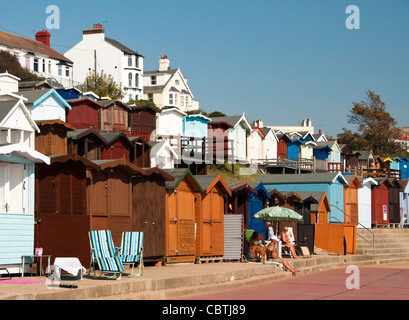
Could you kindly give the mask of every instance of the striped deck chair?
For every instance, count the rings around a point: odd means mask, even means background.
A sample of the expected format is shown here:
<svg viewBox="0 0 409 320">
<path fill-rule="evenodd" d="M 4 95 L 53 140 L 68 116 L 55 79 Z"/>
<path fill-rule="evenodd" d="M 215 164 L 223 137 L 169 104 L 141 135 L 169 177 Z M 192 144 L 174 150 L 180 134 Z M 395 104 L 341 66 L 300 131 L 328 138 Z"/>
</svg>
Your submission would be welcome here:
<svg viewBox="0 0 409 320">
<path fill-rule="evenodd" d="M 113 273 L 115 278 L 119 272 L 119 276 L 118 280 L 122 278 L 120 277 L 124 271 L 124 268 L 120 258 L 117 255 L 113 242 L 110 230 L 98 230 L 94 231 L 89 231 L 89 236 L 91 251 L 91 257 L 90 268 L 89 272 L 91 273 L 91 267 L 94 271 L 94 278 L 96 278 L 95 271 L 95 261 L 97 262 L 99 270 L 101 270 L 101 276 L 103 272 L 104 273 Z"/>
<path fill-rule="evenodd" d="M 132 272 L 131 276 L 138 276 L 143 275 L 143 242 L 144 232 L 123 232 L 122 235 L 121 246 L 120 250 L 119 255 L 123 264 L 132 264 Z M 139 261 L 139 273 L 134 275 L 134 265 Z"/>
</svg>

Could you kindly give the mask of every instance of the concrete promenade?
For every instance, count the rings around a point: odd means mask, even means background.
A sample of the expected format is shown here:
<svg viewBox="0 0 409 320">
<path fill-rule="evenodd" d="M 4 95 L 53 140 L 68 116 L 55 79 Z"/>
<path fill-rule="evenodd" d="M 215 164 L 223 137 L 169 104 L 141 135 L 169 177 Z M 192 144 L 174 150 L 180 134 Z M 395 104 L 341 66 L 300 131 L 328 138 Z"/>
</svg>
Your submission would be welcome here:
<svg viewBox="0 0 409 320">
<path fill-rule="evenodd" d="M 82 281 L 75 283 L 79 288 L 64 288 L 53 286 L 51 282 L 46 281 L 47 277 L 25 277 L 24 279 L 43 281 L 37 283 L 19 284 L 0 282 L 0 300 L 95 300 L 99 299 L 114 300 L 160 300 L 173 299 L 194 294 L 201 294 L 220 290 L 241 288 L 255 284 L 260 284 L 276 280 L 281 280 L 294 278 L 290 272 L 286 271 L 275 265 L 247 262 L 223 262 L 221 263 L 186 264 L 178 264 L 159 267 L 150 266 L 145 268 L 143 276 L 139 277 L 129 277 L 124 275 L 121 280 L 96 279 L 85 277 Z M 302 269 L 297 277 L 307 274 L 315 273 L 336 268 L 345 268 L 350 265 L 363 266 L 376 266 L 393 263 L 400 263 L 409 262 L 409 257 L 386 261 L 375 260 L 369 255 L 358 254 L 342 256 L 334 255 L 314 255 L 310 258 L 294 259 L 286 259 L 296 268 Z M 12 279 L 20 279 L 18 275 Z"/>
</svg>

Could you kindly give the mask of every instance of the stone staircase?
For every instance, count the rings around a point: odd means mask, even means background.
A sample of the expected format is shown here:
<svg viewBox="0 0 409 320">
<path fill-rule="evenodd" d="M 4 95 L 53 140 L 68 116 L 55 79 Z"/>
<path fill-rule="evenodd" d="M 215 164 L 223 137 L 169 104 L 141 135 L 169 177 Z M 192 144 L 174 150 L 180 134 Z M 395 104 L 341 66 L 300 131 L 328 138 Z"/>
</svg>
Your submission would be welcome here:
<svg viewBox="0 0 409 320">
<path fill-rule="evenodd" d="M 396 264 L 405 262 L 409 262 L 409 229 L 406 228 L 402 229 L 370 229 L 370 231 L 363 229 L 358 229 L 357 244 L 357 255 L 372 256 L 372 258 L 375 251 L 376 264 Z M 373 237 L 375 240 L 375 247 L 373 247 Z M 370 243 L 366 242 L 364 239 L 368 240 Z"/>
</svg>

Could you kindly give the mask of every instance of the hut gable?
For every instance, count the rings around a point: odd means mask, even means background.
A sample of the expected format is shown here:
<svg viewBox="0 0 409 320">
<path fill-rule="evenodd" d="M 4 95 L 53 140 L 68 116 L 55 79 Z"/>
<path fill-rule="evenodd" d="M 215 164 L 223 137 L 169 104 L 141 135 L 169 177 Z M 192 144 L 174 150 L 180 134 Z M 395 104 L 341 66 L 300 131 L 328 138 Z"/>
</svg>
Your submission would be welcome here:
<svg viewBox="0 0 409 320">
<path fill-rule="evenodd" d="M 55 89 L 50 89 L 48 90 L 39 90 L 23 91 L 15 93 L 22 96 L 27 99 L 26 104 L 29 110 L 31 110 L 31 114 L 34 120 L 50 120 L 59 119 L 66 122 L 66 109 L 71 109 L 71 106 L 59 95 Z"/>
<path fill-rule="evenodd" d="M 139 106 L 133 105 L 129 105 L 129 128 L 131 132 L 131 136 L 139 136 L 143 138 L 149 142 L 152 132 L 156 132 L 156 120 L 157 114 L 159 110 L 149 105 L 143 105 Z"/>
<path fill-rule="evenodd" d="M 128 117 L 129 107 L 118 99 L 112 100 L 98 100 L 97 102 L 103 106 L 99 111 L 98 118 L 99 116 L 99 129 L 106 131 L 119 131 L 123 132 L 128 130 Z"/>
<path fill-rule="evenodd" d="M 201 138 L 207 138 L 208 136 L 208 123 L 211 119 L 203 115 L 199 114 L 190 114 L 192 115 L 187 115 L 183 117 L 183 136 Z"/>
<path fill-rule="evenodd" d="M 66 122 L 78 129 L 86 129 L 90 128 L 99 129 L 98 116 L 98 112 L 103 106 L 99 103 L 95 101 L 88 98 L 79 98 L 81 99 L 70 100 L 67 102 L 71 105 L 71 110 L 67 110 L 66 117 Z"/>
<path fill-rule="evenodd" d="M 195 178 L 188 169 L 173 169 L 165 171 L 175 177 L 175 181 L 166 181 L 165 185 L 167 190 L 166 195 L 166 231 L 165 231 L 167 243 L 166 248 L 167 261 L 170 262 L 194 261 L 196 249 L 195 246 L 195 193 L 204 191 Z"/>
<path fill-rule="evenodd" d="M 157 115 L 157 123 L 156 136 L 171 136 L 175 137 L 183 135 L 183 117 L 187 115 L 187 114 L 181 111 L 175 107 L 164 107 Z"/>
<path fill-rule="evenodd" d="M 204 257 L 215 256 L 222 257 L 224 254 L 224 202 L 225 196 L 231 196 L 231 193 L 228 187 L 223 180 L 220 175 L 199 175 L 194 177 L 204 191 L 196 193 L 195 208 L 196 238 L 196 256 L 199 260 Z"/>
<path fill-rule="evenodd" d="M 148 142 L 151 147 L 150 156 L 151 163 L 151 167 L 158 167 L 162 169 L 173 169 L 177 160 L 179 159 L 179 157 L 175 150 L 171 147 L 168 140 L 162 140 L 164 141 L 152 142 Z"/>
<path fill-rule="evenodd" d="M 62 155 L 67 154 L 67 132 L 76 130 L 75 128 L 67 123 L 60 120 L 48 120 L 44 121 L 37 121 L 36 123 L 40 129 L 40 133 L 36 133 L 36 138 L 35 145 L 37 151 L 46 155 Z"/>
<path fill-rule="evenodd" d="M 109 132 L 101 130 L 96 130 L 92 128 L 87 129 L 80 129 L 74 132 L 68 132 L 68 151 L 72 153 L 76 153 L 91 160 L 106 160 L 124 158 L 129 161 L 130 157 L 130 151 L 132 147 L 131 141 L 121 132 L 113 131 Z"/>
</svg>

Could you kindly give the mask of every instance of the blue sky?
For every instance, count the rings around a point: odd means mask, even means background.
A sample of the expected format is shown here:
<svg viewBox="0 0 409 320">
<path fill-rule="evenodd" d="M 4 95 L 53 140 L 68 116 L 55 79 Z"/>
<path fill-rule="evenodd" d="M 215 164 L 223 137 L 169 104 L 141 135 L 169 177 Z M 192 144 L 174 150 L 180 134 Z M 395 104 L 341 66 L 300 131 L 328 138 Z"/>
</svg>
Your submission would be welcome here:
<svg viewBox="0 0 409 320">
<path fill-rule="evenodd" d="M 346 122 L 353 101 L 365 100 L 367 90 L 372 90 L 379 94 L 400 126 L 409 126 L 409 36 L 409 0 L 382 1 L 378 0 L 256 0 L 251 1 L 235 0 L 110 1 L 46 0 L 35 1 L 16 1 L 3 3 L 0 12 L 0 30 L 6 31 L 32 38 L 37 31 L 46 28 L 45 22 L 48 16 L 45 12 L 48 5 L 57 5 L 60 10 L 60 30 L 50 30 L 52 47 L 63 54 L 82 39 L 82 30 L 101 22 L 104 26 L 106 35 L 141 53 L 144 57 L 145 70 L 157 69 L 162 46 L 164 54 L 168 55 L 172 68 L 180 67 L 202 109 L 208 112 L 218 110 L 230 115 L 245 114 L 248 120 L 263 119 L 265 125 L 299 125 L 303 119 L 311 118 L 316 130 L 321 129 L 328 135 L 335 136 L 342 131 L 342 127 L 355 128 Z M 345 11 L 349 5 L 357 5 L 360 11 L 360 30 L 348 30 L 344 23 L 349 15 Z"/>
</svg>

